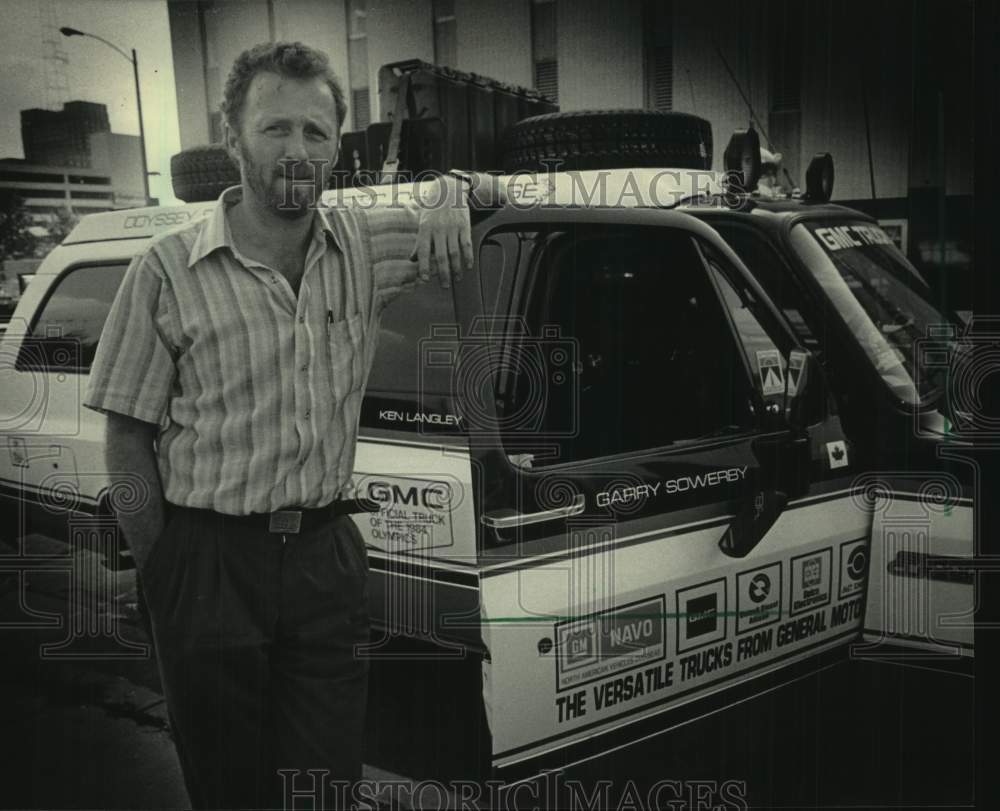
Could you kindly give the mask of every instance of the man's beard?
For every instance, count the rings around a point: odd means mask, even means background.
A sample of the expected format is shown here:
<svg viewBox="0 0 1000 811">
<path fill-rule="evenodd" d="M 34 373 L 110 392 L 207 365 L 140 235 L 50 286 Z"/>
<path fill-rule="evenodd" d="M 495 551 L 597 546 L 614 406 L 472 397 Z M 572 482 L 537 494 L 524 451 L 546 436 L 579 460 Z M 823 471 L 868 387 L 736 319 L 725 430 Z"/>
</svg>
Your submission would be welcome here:
<svg viewBox="0 0 1000 811">
<path fill-rule="evenodd" d="M 318 205 L 324 185 L 323 168 L 322 163 L 301 161 L 296 164 L 291 163 L 269 166 L 256 163 L 243 148 L 242 152 L 244 176 L 249 189 L 264 206 L 282 218 L 293 220 L 306 216 Z M 284 180 L 287 169 L 289 180 Z"/>
</svg>

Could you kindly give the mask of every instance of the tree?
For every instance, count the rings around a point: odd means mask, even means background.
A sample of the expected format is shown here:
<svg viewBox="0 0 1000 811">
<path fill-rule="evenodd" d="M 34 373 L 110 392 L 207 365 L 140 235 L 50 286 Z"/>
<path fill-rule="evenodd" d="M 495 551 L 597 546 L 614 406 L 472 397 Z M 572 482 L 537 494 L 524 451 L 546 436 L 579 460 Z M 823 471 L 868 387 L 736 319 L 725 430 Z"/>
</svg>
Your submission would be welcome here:
<svg viewBox="0 0 1000 811">
<path fill-rule="evenodd" d="M 35 243 L 35 238 L 28 230 L 31 224 L 25 207 L 23 198 L 13 189 L 0 189 L 0 260 L 28 255 L 32 255 Z"/>
<path fill-rule="evenodd" d="M 54 245 L 60 244 L 79 222 L 79 217 L 67 207 L 57 209 L 54 218 L 45 226 L 49 233 L 48 240 Z"/>
</svg>

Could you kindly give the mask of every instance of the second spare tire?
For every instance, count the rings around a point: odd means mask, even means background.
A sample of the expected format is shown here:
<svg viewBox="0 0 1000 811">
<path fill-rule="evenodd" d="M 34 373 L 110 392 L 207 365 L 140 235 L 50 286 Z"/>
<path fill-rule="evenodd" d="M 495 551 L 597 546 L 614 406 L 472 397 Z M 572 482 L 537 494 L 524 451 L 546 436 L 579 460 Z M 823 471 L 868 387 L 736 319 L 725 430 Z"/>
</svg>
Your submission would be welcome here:
<svg viewBox="0 0 1000 811">
<path fill-rule="evenodd" d="M 171 157 L 171 172 L 174 195 L 183 202 L 197 202 L 215 200 L 227 187 L 240 184 L 241 180 L 239 167 L 235 164 L 222 144 L 213 144 L 185 149 Z"/>
<path fill-rule="evenodd" d="M 607 168 L 650 167 L 669 167 L 691 169 L 710 169 L 712 161 L 712 134 L 710 122 L 697 116 L 685 113 L 642 110 L 596 110 L 541 115 L 525 119 L 512 125 L 505 133 L 503 171 L 585 170 Z"/>
</svg>

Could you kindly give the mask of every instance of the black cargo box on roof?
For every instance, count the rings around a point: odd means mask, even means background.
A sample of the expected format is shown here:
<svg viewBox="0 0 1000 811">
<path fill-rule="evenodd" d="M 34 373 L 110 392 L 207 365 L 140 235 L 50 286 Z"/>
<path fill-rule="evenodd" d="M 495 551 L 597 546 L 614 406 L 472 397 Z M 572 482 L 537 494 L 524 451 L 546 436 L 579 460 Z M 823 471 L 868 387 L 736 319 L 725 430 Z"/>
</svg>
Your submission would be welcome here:
<svg viewBox="0 0 1000 811">
<path fill-rule="evenodd" d="M 413 171 L 428 169 L 447 170 L 451 168 L 486 170 L 498 168 L 500 157 L 499 150 L 503 135 L 510 125 L 525 118 L 558 111 L 558 106 L 535 90 L 506 83 L 476 74 L 457 71 L 417 60 L 409 60 L 382 65 L 378 74 L 381 121 L 389 124 L 393 123 L 397 109 L 405 110 L 404 118 L 409 121 L 441 120 L 442 149 L 434 151 L 434 158 L 441 163 L 435 166 L 407 167 Z M 373 138 L 368 138 L 368 164 L 375 164 L 380 156 L 371 153 Z M 408 94 L 400 108 L 399 88 L 406 85 Z M 380 132 L 386 145 L 389 139 L 389 128 L 382 124 Z"/>
</svg>

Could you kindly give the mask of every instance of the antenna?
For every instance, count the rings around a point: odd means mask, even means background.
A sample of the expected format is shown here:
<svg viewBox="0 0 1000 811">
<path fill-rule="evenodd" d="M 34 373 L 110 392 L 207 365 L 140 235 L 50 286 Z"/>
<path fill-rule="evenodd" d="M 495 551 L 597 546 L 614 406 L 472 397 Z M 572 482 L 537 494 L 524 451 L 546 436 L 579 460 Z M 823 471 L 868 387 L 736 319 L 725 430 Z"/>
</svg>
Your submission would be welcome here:
<svg viewBox="0 0 1000 811">
<path fill-rule="evenodd" d="M 756 114 L 750 102 L 720 49 L 717 42 L 713 42 L 715 50 L 727 72 L 736 87 L 748 109 L 750 114 L 751 122 L 755 122 L 758 128 L 765 140 L 770 151 L 776 151 L 765 129 Z M 790 175 L 786 167 L 782 166 L 782 171 L 791 189 L 795 189 L 796 185 Z"/>
<path fill-rule="evenodd" d="M 692 102 L 692 113 L 697 115 L 697 108 L 693 82 L 691 78 L 691 74 L 689 69 L 686 70 Z"/>
<path fill-rule="evenodd" d="M 874 167 L 873 162 L 869 112 L 867 96 L 866 83 L 862 82 L 862 86 L 861 91 L 865 124 L 866 139 L 871 191 L 871 196 L 873 200 L 877 199 L 876 192 Z"/>
<path fill-rule="evenodd" d="M 750 102 L 720 49 L 717 42 L 712 43 L 719 58 L 737 89 L 741 97 L 749 110 L 751 121 L 756 123 L 758 129 L 764 137 L 770 151 L 775 151 L 768 135 L 765 129 L 756 115 Z"/>
<path fill-rule="evenodd" d="M 70 96 L 67 74 L 68 55 L 62 48 L 62 38 L 58 29 L 54 0 L 44 0 L 39 6 L 41 37 L 43 48 L 43 61 L 45 77 L 45 105 L 47 109 L 54 110 L 61 109 L 64 102 L 68 101 Z"/>
</svg>

